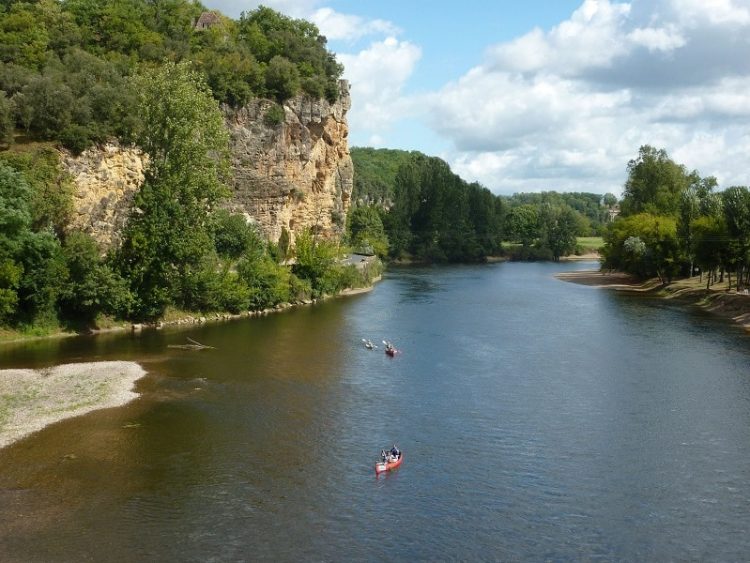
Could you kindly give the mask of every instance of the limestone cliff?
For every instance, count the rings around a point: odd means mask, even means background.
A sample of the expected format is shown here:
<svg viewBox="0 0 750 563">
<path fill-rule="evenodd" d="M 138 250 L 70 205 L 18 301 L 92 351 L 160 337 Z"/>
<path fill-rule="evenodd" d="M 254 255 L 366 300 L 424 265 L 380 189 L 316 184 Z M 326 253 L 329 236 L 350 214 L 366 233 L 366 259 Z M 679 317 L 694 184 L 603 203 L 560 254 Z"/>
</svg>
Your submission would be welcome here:
<svg viewBox="0 0 750 563">
<path fill-rule="evenodd" d="M 105 249 L 119 245 L 122 229 L 126 222 L 135 192 L 143 182 L 148 159 L 140 150 L 130 147 L 123 147 L 113 142 L 88 149 L 77 157 L 64 150 L 60 156 L 62 167 L 71 175 L 75 186 L 74 211 L 70 227 L 88 233 Z"/>
<path fill-rule="evenodd" d="M 226 123 L 231 135 L 232 195 L 227 204 L 231 210 L 242 213 L 251 221 L 255 222 L 269 240 L 277 242 L 284 228 L 293 236 L 308 227 L 326 237 L 337 236 L 343 229 L 353 186 L 353 166 L 349 153 L 346 114 L 350 106 L 348 83 L 341 81 L 341 97 L 334 103 L 300 96 L 286 102 L 283 107 L 283 119 L 278 123 L 272 124 L 267 112 L 276 104 L 267 100 L 254 100 L 241 109 L 225 109 Z M 143 181 L 148 159 L 139 150 L 111 143 L 89 149 L 79 156 L 61 152 L 62 167 L 72 175 L 76 187 L 75 210 L 72 227 L 88 232 L 106 248 L 119 244 L 121 231 L 127 219 L 134 194 Z"/>
<path fill-rule="evenodd" d="M 233 194 L 230 205 L 233 211 L 240 212 L 256 221 L 268 239 L 277 242 L 284 227 L 293 235 L 308 227 L 325 236 L 334 236 L 342 231 L 353 187 L 353 166 L 348 147 L 348 129 L 346 114 L 350 107 L 349 87 L 345 81 L 340 82 L 340 98 L 335 103 L 299 96 L 284 104 L 284 117 L 280 124 L 269 123 L 268 113 L 274 106 L 273 101 L 257 100 L 240 109 L 226 111 L 228 127 L 230 131 L 233 175 Z"/>
</svg>

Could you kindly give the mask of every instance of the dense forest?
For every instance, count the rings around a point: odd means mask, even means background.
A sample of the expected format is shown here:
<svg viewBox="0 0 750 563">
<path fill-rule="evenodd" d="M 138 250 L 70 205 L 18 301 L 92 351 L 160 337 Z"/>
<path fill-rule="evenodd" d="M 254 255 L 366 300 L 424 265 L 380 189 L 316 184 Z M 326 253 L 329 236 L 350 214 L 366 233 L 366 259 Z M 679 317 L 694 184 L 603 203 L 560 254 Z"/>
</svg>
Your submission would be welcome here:
<svg viewBox="0 0 750 563">
<path fill-rule="evenodd" d="M 677 276 L 692 276 L 698 271 L 704 276 L 708 288 L 716 279 L 723 281 L 725 274 L 731 288 L 733 272 L 736 287 L 747 285 L 750 280 L 750 190 L 743 186 L 733 186 L 718 192 L 716 179 L 712 177 L 701 177 L 697 171 L 689 171 L 684 165 L 674 162 L 665 150 L 643 145 L 636 158 L 628 162 L 620 215 L 605 232 L 605 245 L 603 249 L 604 267 L 629 272 L 644 278 L 657 276 L 665 283 Z"/>
<path fill-rule="evenodd" d="M 445 161 L 419 153 L 385 149 L 353 148 L 351 152 L 355 167 L 355 181 L 353 197 L 356 206 L 350 214 L 350 228 L 353 245 L 370 245 L 378 253 L 393 258 L 426 261 L 481 261 L 490 256 L 508 255 L 512 259 L 531 259 L 554 260 L 577 251 L 577 236 L 600 235 L 617 200 L 613 194 L 569 193 L 547 192 L 498 197 L 478 183 L 467 183 L 451 171 Z"/>
<path fill-rule="evenodd" d="M 12 143 L 15 128 L 35 139 L 60 141 L 71 150 L 79 151 L 92 143 L 113 136 L 131 140 L 141 123 L 136 90 L 130 78 L 145 68 L 159 66 L 166 62 L 190 62 L 192 68 L 202 75 L 216 101 L 239 107 L 253 97 L 273 98 L 280 102 L 300 92 L 319 98 L 335 99 L 338 94 L 338 81 L 343 69 L 326 47 L 326 41 L 313 23 L 289 18 L 265 7 L 243 14 L 238 21 L 210 12 L 198 2 L 186 0 L 165 0 L 157 2 L 142 0 L 41 0 L 31 2 L 4 0 L 0 3 L 0 143 Z M 209 19 L 206 28 L 195 26 L 202 14 Z M 269 119 L 278 119 L 280 107 L 269 113 Z"/>
<path fill-rule="evenodd" d="M 186 0 L 147 1 L 143 0 L 45 0 L 24 2 L 0 1 L 0 328 L 36 334 L 64 327 L 79 329 L 119 320 L 156 320 L 171 312 L 237 312 L 335 293 L 343 288 L 367 283 L 371 273 L 340 264 L 337 245 L 306 231 L 296 236 L 293 265 L 288 265 L 288 249 L 268 244 L 245 218 L 222 210 L 221 201 L 228 196 L 228 136 L 219 104 L 240 105 L 256 95 L 281 101 L 299 93 L 335 99 L 342 69 L 314 25 L 261 7 L 234 20 L 207 11 L 200 3 Z M 138 145 L 151 159 L 120 245 L 105 255 L 89 235 L 69 229 L 74 194 L 72 182 L 60 170 L 57 146 L 62 145 L 76 152 L 112 136 Z M 273 122 L 282 110 L 278 105 L 265 118 Z"/>
</svg>

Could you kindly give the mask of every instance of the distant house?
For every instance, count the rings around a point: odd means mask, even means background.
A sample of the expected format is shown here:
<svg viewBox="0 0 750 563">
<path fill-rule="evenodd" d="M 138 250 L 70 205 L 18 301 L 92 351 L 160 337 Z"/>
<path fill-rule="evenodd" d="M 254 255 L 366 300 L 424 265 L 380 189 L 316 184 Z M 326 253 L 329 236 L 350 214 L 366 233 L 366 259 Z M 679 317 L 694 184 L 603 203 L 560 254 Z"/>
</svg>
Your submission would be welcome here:
<svg viewBox="0 0 750 563">
<path fill-rule="evenodd" d="M 221 16 L 216 12 L 203 12 L 195 24 L 194 29 L 197 31 L 205 30 L 210 28 L 220 22 Z"/>
<path fill-rule="evenodd" d="M 620 213 L 620 209 L 619 205 L 615 205 L 615 206 L 609 209 L 608 210 L 608 220 L 611 222 L 615 220 L 619 215 Z"/>
</svg>

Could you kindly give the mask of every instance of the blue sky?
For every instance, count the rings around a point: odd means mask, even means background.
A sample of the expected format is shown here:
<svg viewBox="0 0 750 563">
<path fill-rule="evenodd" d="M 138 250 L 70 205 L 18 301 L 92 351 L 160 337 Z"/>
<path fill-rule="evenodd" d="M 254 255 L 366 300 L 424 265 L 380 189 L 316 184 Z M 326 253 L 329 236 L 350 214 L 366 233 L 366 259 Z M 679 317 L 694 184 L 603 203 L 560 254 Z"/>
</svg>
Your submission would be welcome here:
<svg viewBox="0 0 750 563">
<path fill-rule="evenodd" d="M 750 0 L 491 0 L 438 1 L 268 0 L 262 3 L 286 14 L 315 22 L 344 66 L 352 87 L 352 109 L 349 114 L 350 144 L 416 150 L 443 158 L 466 180 L 480 182 L 496 193 L 549 190 L 620 193 L 628 164 L 643 143 L 666 149 L 676 161 L 704 176 L 716 175 L 721 188 L 750 183 Z M 235 18 L 260 4 L 251 0 L 204 0 L 205 4 Z"/>
</svg>

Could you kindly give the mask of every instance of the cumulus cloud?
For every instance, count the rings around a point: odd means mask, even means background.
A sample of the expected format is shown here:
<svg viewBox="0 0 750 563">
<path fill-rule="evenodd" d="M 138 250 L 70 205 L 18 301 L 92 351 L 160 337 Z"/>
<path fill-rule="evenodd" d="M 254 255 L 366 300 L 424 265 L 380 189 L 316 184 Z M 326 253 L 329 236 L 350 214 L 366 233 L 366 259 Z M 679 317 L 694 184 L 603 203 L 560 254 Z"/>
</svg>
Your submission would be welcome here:
<svg viewBox="0 0 750 563">
<path fill-rule="evenodd" d="M 352 41 L 372 34 L 389 35 L 396 35 L 401 32 L 393 23 L 381 19 L 367 20 L 356 15 L 344 14 L 335 11 L 330 8 L 325 7 L 317 10 L 310 17 L 311 21 L 317 25 L 323 35 L 330 40 Z"/>
<path fill-rule="evenodd" d="M 339 54 L 338 58 L 345 68 L 345 77 L 350 81 L 352 96 L 354 103 L 349 115 L 350 128 L 364 134 L 377 135 L 379 139 L 383 132 L 392 123 L 407 113 L 410 101 L 402 97 L 402 88 L 412 73 L 422 54 L 420 47 L 407 41 L 401 41 L 393 37 L 371 43 L 369 47 L 355 54 Z"/>
<path fill-rule="evenodd" d="M 434 91 L 408 95 L 410 82 L 422 57 L 422 49 L 392 22 L 337 12 L 324 0 L 266 0 L 262 3 L 294 17 L 304 17 L 315 22 L 329 40 L 342 42 L 347 52 L 336 54 L 351 84 L 353 105 L 348 118 L 353 135 L 378 147 L 386 144 L 398 122 L 419 123 L 429 128 L 446 148 L 440 155 L 467 179 L 480 181 L 497 193 L 546 189 L 619 192 L 624 181 L 626 164 L 644 143 L 666 149 L 676 160 L 707 175 L 716 175 L 722 185 L 750 184 L 750 167 L 745 166 L 750 140 L 750 0 L 583 0 L 570 17 L 549 29 L 535 28 L 512 40 L 487 46 L 485 56 L 461 77 Z M 235 17 L 261 3 L 248 0 L 216 0 L 212 5 Z"/>
<path fill-rule="evenodd" d="M 234 18 L 238 18 L 242 12 L 247 12 L 255 9 L 261 5 L 269 7 L 292 17 L 301 18 L 309 16 L 313 11 L 315 7 L 321 4 L 321 0 L 263 0 L 259 1 L 255 0 L 210 0 L 204 3 L 208 8 L 219 10 L 226 15 Z"/>
<path fill-rule="evenodd" d="M 443 155 L 463 177 L 481 182 L 497 192 L 550 189 L 562 190 L 619 191 L 624 180 L 625 165 L 643 143 L 666 148 L 675 159 L 703 173 L 734 183 L 750 184 L 750 172 L 745 165 L 750 138 L 750 64 L 749 49 L 750 15 L 746 2 L 727 0 L 633 0 L 629 4 L 604 0 L 585 0 L 568 20 L 547 31 L 535 29 L 517 39 L 489 47 L 485 61 L 439 91 L 422 98 L 423 115 L 438 134 L 452 142 L 453 150 Z"/>
<path fill-rule="evenodd" d="M 612 4 L 606 0 L 585 0 L 582 6 L 567 20 L 548 33 L 536 29 L 514 41 L 496 46 L 490 49 L 491 66 L 498 71 L 536 72 L 553 69 L 562 74 L 574 74 L 582 69 L 609 65 L 615 57 L 625 51 L 627 47 L 621 40 L 618 30 L 630 12 L 630 4 Z"/>
</svg>

